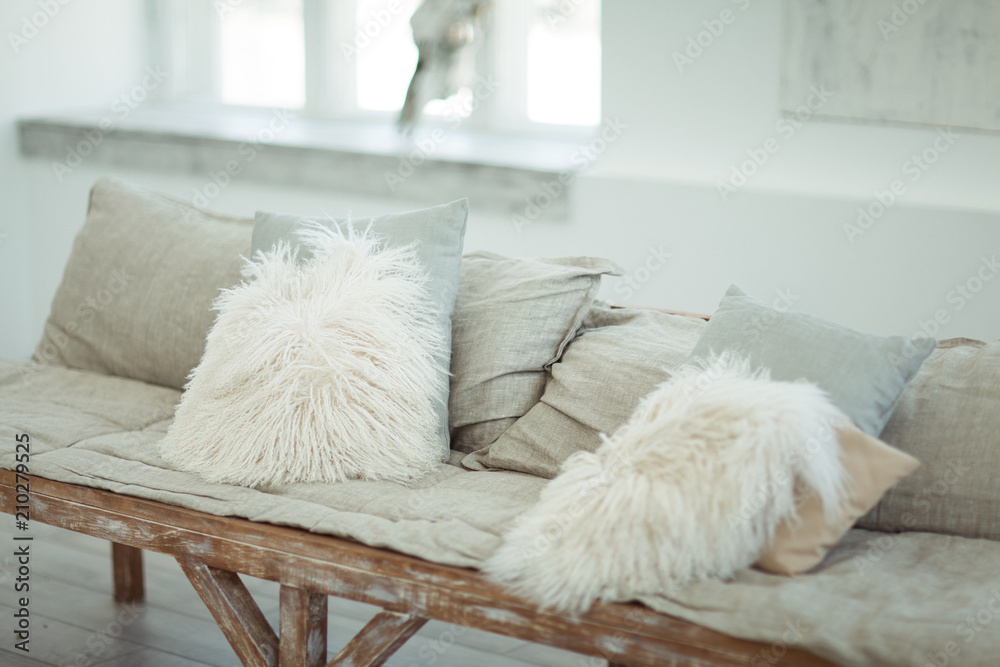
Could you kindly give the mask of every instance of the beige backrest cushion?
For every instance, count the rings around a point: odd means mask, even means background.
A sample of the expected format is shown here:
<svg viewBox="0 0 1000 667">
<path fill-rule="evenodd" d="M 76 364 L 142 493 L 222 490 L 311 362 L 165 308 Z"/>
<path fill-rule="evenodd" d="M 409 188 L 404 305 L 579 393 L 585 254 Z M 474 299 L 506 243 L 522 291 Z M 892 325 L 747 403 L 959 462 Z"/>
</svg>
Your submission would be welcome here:
<svg viewBox="0 0 1000 667">
<path fill-rule="evenodd" d="M 584 320 L 582 332 L 568 345 L 561 360 L 554 365 L 540 401 L 490 446 L 463 459 L 463 465 L 473 469 L 499 468 L 524 472 L 549 478 L 556 476 L 563 461 L 578 450 L 595 451 L 601 444 L 600 434 L 613 432 L 630 417 L 643 397 L 671 376 L 671 372 L 686 360 L 707 323 L 699 318 L 635 309 L 613 309 L 604 304 L 595 304 Z"/>
<path fill-rule="evenodd" d="M 920 467 L 920 462 L 911 456 L 885 444 L 852 426 L 838 432 L 842 463 L 850 481 L 847 500 L 834 517 L 828 517 L 818 496 L 812 492 L 800 494 L 797 488 L 797 503 L 798 521 L 786 520 L 779 525 L 770 545 L 761 555 L 756 565 L 761 569 L 779 574 L 790 575 L 806 572 L 820 563 L 828 552 L 849 531 L 856 521 L 873 507 L 888 489 Z"/>
<path fill-rule="evenodd" d="M 209 214 L 180 201 L 104 177 L 93 186 L 86 222 L 77 235 L 34 358 L 39 361 L 135 379 L 179 389 L 202 356 L 207 332 L 217 315 L 210 306 L 220 290 L 241 282 L 242 255 L 249 255 L 253 221 Z"/>
<path fill-rule="evenodd" d="M 560 358 L 564 348 L 577 331 L 599 288 L 602 274 L 619 275 L 621 268 L 609 260 L 586 257 L 517 259 L 486 252 L 475 252 L 465 255 L 452 321 L 452 376 L 449 403 L 452 449 L 468 453 L 489 445 L 539 400 L 544 389 L 547 369 Z"/>
<path fill-rule="evenodd" d="M 988 344 L 968 339 L 951 339 L 942 341 L 904 391 L 893 415 L 880 437 L 886 442 L 914 456 L 923 463 L 918 471 L 889 491 L 873 511 L 859 521 L 859 527 L 887 531 L 916 530 L 1000 540 L 1000 340 Z"/>
</svg>

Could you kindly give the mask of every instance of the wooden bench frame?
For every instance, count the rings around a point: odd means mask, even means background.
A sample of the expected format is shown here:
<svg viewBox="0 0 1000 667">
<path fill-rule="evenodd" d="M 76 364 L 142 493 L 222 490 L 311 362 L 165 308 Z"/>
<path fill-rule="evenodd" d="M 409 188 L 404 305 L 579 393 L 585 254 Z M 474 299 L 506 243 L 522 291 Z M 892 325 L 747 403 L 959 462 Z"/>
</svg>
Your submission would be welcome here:
<svg viewBox="0 0 1000 667">
<path fill-rule="evenodd" d="M 418 558 L 304 530 L 214 515 L 97 489 L 32 477 L 30 481 L 30 519 L 108 540 L 112 543 L 115 600 L 134 601 L 144 597 L 142 549 L 174 555 L 245 666 L 318 667 L 325 665 L 377 666 L 381 665 L 431 618 L 607 659 L 613 665 L 660 667 L 666 665 L 748 665 L 761 664 L 806 666 L 831 664 L 799 649 L 781 647 L 780 652 L 765 644 L 739 639 L 633 604 L 598 604 L 577 620 L 543 610 L 485 580 L 477 571 L 432 563 Z M 327 664 L 327 599 L 331 595 L 371 604 L 383 609 Z M 279 633 L 273 630 L 239 578 L 240 573 L 281 583 Z M 0 509 L 9 514 L 15 513 L 15 473 L 0 470 Z"/>
</svg>

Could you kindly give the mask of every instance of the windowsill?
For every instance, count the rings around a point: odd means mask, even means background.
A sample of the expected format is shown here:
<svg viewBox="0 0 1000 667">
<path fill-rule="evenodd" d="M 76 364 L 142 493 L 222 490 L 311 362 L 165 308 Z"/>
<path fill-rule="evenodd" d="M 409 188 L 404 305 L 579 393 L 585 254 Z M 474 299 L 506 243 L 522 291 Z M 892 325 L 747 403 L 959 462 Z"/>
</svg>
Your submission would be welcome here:
<svg viewBox="0 0 1000 667">
<path fill-rule="evenodd" d="M 86 162 L 91 163 L 192 174 L 207 178 L 227 169 L 237 178 L 308 187 L 321 187 L 379 196 L 428 201 L 468 197 L 473 205 L 504 213 L 521 213 L 527 200 L 541 193 L 541 184 L 571 170 L 573 154 L 579 150 L 580 142 L 473 133 L 447 126 L 420 128 L 412 138 L 401 137 L 390 124 L 314 119 L 267 110 L 202 110 L 186 108 L 145 108 L 126 115 L 89 112 L 20 120 L 19 127 L 21 155 L 64 163 L 75 150 L 87 151 Z M 543 215 L 551 220 L 566 217 L 566 197 L 558 197 Z"/>
</svg>

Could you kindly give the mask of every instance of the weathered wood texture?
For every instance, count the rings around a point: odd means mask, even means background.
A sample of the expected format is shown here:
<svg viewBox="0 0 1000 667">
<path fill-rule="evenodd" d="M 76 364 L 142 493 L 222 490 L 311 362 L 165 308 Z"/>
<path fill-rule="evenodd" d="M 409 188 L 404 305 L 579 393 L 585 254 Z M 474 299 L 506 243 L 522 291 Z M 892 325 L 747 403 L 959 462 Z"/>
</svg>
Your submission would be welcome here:
<svg viewBox="0 0 1000 667">
<path fill-rule="evenodd" d="M 178 555 L 177 559 L 183 571 L 205 603 L 242 663 L 248 667 L 278 667 L 278 638 L 237 573 L 212 567 L 183 556 Z"/>
<path fill-rule="evenodd" d="M 142 550 L 134 547 L 112 542 L 112 559 L 114 594 L 114 600 L 121 602 L 130 602 L 142 600 L 144 595 L 143 561 Z"/>
<path fill-rule="evenodd" d="M 386 611 L 377 614 L 337 655 L 327 666 L 348 665 L 355 667 L 380 667 L 411 637 L 426 623 L 427 619 Z"/>
<path fill-rule="evenodd" d="M 282 586 L 280 592 L 280 617 L 279 640 L 280 648 L 279 663 L 280 667 L 323 667 L 326 662 L 327 640 L 327 596 L 310 592 L 289 586 Z"/>
<path fill-rule="evenodd" d="M 37 478 L 32 480 L 33 519 L 130 546 L 169 554 L 202 567 L 243 573 L 323 595 L 333 595 L 372 604 L 403 615 L 440 620 L 608 659 L 612 663 L 652 667 L 672 664 L 741 665 L 770 648 L 763 644 L 739 639 L 633 604 L 599 604 L 575 621 L 555 613 L 540 611 L 536 606 L 487 581 L 477 571 L 435 564 L 413 557 L 306 531 L 230 517 L 222 517 L 105 491 Z M 790 649 L 772 665 L 827 665 L 831 664 L 800 649 Z M 0 470 L 0 510 L 14 513 L 14 473 Z M 234 605 L 215 577 L 200 577 L 222 607 Z"/>
</svg>

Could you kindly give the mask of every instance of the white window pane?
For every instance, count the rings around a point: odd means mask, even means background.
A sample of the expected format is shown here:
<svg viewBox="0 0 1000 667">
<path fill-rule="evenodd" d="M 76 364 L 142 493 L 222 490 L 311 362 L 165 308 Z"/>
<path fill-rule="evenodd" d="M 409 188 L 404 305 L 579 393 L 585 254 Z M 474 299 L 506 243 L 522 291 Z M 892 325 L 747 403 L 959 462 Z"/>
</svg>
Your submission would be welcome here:
<svg viewBox="0 0 1000 667">
<path fill-rule="evenodd" d="M 229 104 L 291 108 L 302 108 L 305 102 L 305 56 L 301 0 L 243 0 L 228 6 L 220 17 L 221 97 L 223 102 Z"/>
<path fill-rule="evenodd" d="M 413 43 L 409 20 L 421 0 L 357 0 L 356 11 L 356 28 L 353 45 L 356 49 L 356 78 L 357 104 L 360 109 L 383 111 L 397 111 L 402 108 L 409 82 L 414 72 L 417 60 L 417 49 Z"/>
<path fill-rule="evenodd" d="M 534 6 L 528 35 L 527 94 L 527 113 L 530 121 L 545 123 L 576 125 L 598 125 L 600 120 L 601 56 L 600 25 L 600 0 L 531 0 Z"/>
</svg>

